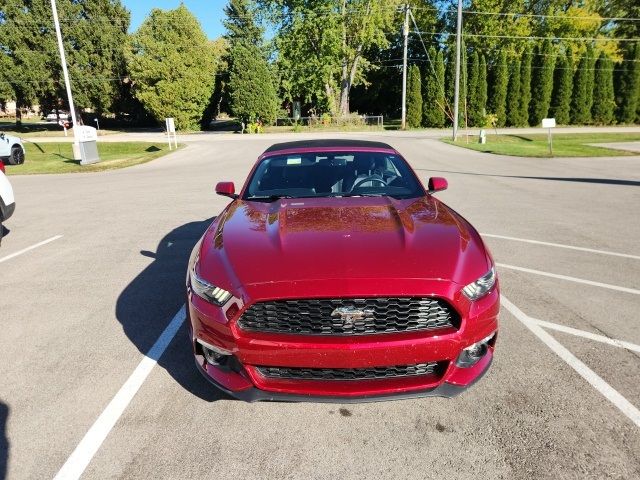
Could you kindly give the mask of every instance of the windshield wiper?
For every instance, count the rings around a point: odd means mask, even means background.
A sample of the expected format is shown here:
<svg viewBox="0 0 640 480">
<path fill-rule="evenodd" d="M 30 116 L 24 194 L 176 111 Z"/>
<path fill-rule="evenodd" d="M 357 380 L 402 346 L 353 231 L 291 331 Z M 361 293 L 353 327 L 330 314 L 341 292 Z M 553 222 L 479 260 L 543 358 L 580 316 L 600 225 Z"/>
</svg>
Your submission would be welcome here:
<svg viewBox="0 0 640 480">
<path fill-rule="evenodd" d="M 365 193 L 359 193 L 348 192 L 344 193 L 336 193 L 328 195 L 325 196 L 327 197 L 380 197 L 387 196 L 387 194 Z"/>
<path fill-rule="evenodd" d="M 271 202 L 282 199 L 286 199 L 297 198 L 290 195 L 270 195 L 268 196 L 252 196 L 245 199 L 245 200 L 250 201 L 262 201 Z"/>
</svg>

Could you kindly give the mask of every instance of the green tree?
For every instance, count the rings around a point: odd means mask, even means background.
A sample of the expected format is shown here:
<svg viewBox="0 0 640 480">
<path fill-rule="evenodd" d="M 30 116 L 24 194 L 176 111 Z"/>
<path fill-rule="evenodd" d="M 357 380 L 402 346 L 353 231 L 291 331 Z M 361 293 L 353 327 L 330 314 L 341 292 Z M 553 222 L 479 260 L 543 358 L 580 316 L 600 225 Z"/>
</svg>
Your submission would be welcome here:
<svg viewBox="0 0 640 480">
<path fill-rule="evenodd" d="M 427 66 L 425 78 L 423 85 L 423 124 L 427 127 L 440 128 L 445 126 L 445 111 L 444 72 L 445 70 L 443 52 L 441 51 L 436 52 L 435 48 L 431 47 L 429 51 L 429 56 L 435 64 Z"/>
<path fill-rule="evenodd" d="M 255 13 L 251 10 L 249 0 L 231 0 L 225 9 L 226 16 L 224 24 L 227 30 L 226 38 L 229 45 L 227 59 L 229 74 L 228 89 L 230 93 L 230 109 L 235 116 L 246 122 L 260 120 L 271 122 L 275 121 L 278 105 L 278 100 L 276 88 L 273 79 L 275 74 L 271 70 L 267 61 L 263 47 L 263 31 L 257 24 L 255 20 Z"/>
<path fill-rule="evenodd" d="M 215 58 L 212 48 L 197 19 L 185 6 L 181 5 L 177 9 L 165 11 L 158 9 L 154 9 L 136 32 L 132 35 L 129 49 L 127 54 L 134 94 L 159 123 L 166 117 L 175 117 L 177 127 L 181 129 L 198 129 L 213 92 L 215 75 Z"/>
<path fill-rule="evenodd" d="M 593 100 L 594 69 L 592 63 L 593 52 L 590 48 L 585 55 L 581 58 L 574 76 L 573 89 L 573 94 L 571 110 L 571 119 L 573 124 L 589 124 L 592 120 L 591 112 Z"/>
<path fill-rule="evenodd" d="M 271 123 L 275 121 L 278 104 L 278 97 L 272 81 L 273 73 L 269 68 L 259 48 L 255 46 L 241 44 L 233 47 L 233 66 L 230 73 L 229 87 L 230 93 L 230 104 L 232 112 L 235 116 L 246 121 L 262 120 Z"/>
<path fill-rule="evenodd" d="M 476 49 L 471 56 L 471 63 L 469 71 L 469 76 L 467 94 L 468 116 L 470 125 L 475 126 L 481 126 L 483 118 L 482 108 L 480 104 L 479 93 L 480 67 L 480 58 Z"/>
<path fill-rule="evenodd" d="M 533 75 L 532 86 L 532 99 L 530 107 L 529 123 L 534 126 L 540 125 L 542 119 L 547 117 L 549 111 L 553 86 L 553 79 L 555 63 L 555 54 L 551 42 L 547 40 L 538 46 L 535 64 L 536 69 Z"/>
<path fill-rule="evenodd" d="M 411 128 L 416 128 L 421 126 L 422 120 L 422 95 L 421 76 L 419 67 L 415 65 L 411 65 L 408 70 L 407 91 L 407 125 Z"/>
<path fill-rule="evenodd" d="M 598 124 L 608 125 L 612 123 L 614 119 L 615 109 L 615 97 L 613 81 L 613 65 L 606 53 L 602 52 L 599 57 L 596 63 L 593 96 L 594 101 L 592 109 L 592 113 L 593 121 Z"/>
<path fill-rule="evenodd" d="M 520 77 L 521 81 L 520 98 L 518 101 L 520 109 L 519 117 L 522 121 L 522 125 L 517 125 L 524 127 L 529 125 L 529 110 L 531 102 L 532 60 L 533 56 L 530 47 L 525 47 L 525 48 L 522 54 L 521 73 Z"/>
<path fill-rule="evenodd" d="M 507 125 L 512 126 L 519 126 L 523 124 L 525 120 L 520 117 L 521 112 L 519 103 L 521 83 L 520 74 L 521 65 L 519 60 L 516 60 L 510 64 L 510 75 L 508 87 L 507 118 Z"/>
<path fill-rule="evenodd" d="M 554 75 L 554 85 L 550 114 L 555 118 L 557 123 L 561 125 L 566 125 L 570 123 L 570 114 L 573 85 L 573 62 L 571 50 L 567 50 L 564 55 L 559 55 L 556 64 Z"/>
<path fill-rule="evenodd" d="M 497 116 L 497 126 L 502 127 L 506 125 L 506 115 L 508 82 L 509 80 L 507 60 L 507 54 L 504 50 L 500 52 L 494 68 L 493 79 L 493 91 L 490 104 L 492 113 Z"/>
<path fill-rule="evenodd" d="M 365 81 L 367 73 L 372 67 L 364 53 L 378 48 L 383 49 L 389 46 L 388 33 L 395 29 L 394 21 L 401 0 L 257 0 L 275 24 L 279 69 L 283 76 L 283 88 L 287 100 L 301 99 L 305 101 L 321 100 L 321 107 L 335 114 L 346 115 L 350 112 L 349 97 L 352 86 Z"/>
<path fill-rule="evenodd" d="M 124 52 L 129 24 L 129 13 L 119 0 L 60 0 L 57 5 L 62 22 L 63 36 L 76 107 L 80 110 L 91 108 L 99 114 L 112 111 L 122 88 L 122 81 L 127 78 L 124 57 Z M 58 51 L 50 3 L 43 0 L 4 0 L 0 12 L 0 42 L 3 58 L 0 82 L 21 108 L 30 107 L 38 103 L 42 109 L 68 108 Z"/>
<path fill-rule="evenodd" d="M 446 100 L 449 107 L 449 111 L 447 116 L 452 122 L 454 117 L 455 83 L 456 61 L 456 50 L 455 45 L 451 45 L 448 49 L 446 65 L 445 70 Z M 467 76 L 467 70 L 465 48 L 463 43 L 461 50 L 460 78 L 459 87 L 459 125 L 464 125 L 465 121 L 465 107 Z"/>
<path fill-rule="evenodd" d="M 628 47 L 624 57 L 618 90 L 618 105 L 619 109 L 618 114 L 619 121 L 623 123 L 633 123 L 637 118 L 637 112 L 640 107 L 640 44 L 636 44 Z"/>
<path fill-rule="evenodd" d="M 480 57 L 478 88 L 477 96 L 480 115 L 478 122 L 478 126 L 483 126 L 486 122 L 486 112 L 488 97 L 488 90 L 487 67 L 485 55 L 483 53 Z"/>
</svg>

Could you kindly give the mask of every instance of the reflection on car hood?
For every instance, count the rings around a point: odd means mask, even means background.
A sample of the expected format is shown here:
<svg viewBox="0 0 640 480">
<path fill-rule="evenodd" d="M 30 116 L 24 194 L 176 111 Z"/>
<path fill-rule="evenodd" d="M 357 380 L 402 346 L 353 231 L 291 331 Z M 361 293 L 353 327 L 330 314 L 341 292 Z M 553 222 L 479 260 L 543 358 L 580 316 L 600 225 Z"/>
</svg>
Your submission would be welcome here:
<svg viewBox="0 0 640 480">
<path fill-rule="evenodd" d="M 368 198 L 283 199 L 269 203 L 234 201 L 221 215 L 204 237 L 200 254 L 200 271 L 205 278 L 225 288 L 268 283 L 351 278 L 410 279 L 444 279 L 464 285 L 483 275 L 489 267 L 484 247 L 478 235 L 463 218 L 432 197 L 401 200 L 382 197 Z"/>
</svg>

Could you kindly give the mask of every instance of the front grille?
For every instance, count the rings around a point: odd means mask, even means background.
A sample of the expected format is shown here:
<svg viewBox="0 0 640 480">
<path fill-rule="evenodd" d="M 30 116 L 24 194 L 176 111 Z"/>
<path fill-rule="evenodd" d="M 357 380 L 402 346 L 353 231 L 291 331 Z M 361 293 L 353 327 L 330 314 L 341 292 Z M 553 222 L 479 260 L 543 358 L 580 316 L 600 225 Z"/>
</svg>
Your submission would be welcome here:
<svg viewBox="0 0 640 480">
<path fill-rule="evenodd" d="M 250 331 L 310 335 L 361 335 L 455 328 L 459 327 L 460 320 L 458 315 L 449 304 L 440 299 L 407 297 L 403 298 L 335 299 L 314 299 L 261 302 L 251 305 L 238 321 L 240 328 Z"/>
<path fill-rule="evenodd" d="M 340 368 L 336 369 L 326 368 L 303 368 L 281 367 L 267 367 L 261 366 L 255 368 L 263 377 L 275 379 L 318 380 L 368 380 L 407 377 L 431 375 L 441 373 L 446 363 L 431 362 L 412 365 L 394 366 L 387 367 L 351 368 Z"/>
</svg>

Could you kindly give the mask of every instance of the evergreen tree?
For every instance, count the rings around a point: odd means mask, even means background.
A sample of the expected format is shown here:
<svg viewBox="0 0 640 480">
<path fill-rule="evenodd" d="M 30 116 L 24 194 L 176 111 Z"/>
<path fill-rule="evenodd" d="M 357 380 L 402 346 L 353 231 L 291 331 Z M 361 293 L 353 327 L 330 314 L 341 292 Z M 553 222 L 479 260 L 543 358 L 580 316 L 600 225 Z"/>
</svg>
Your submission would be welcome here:
<svg viewBox="0 0 640 480">
<path fill-rule="evenodd" d="M 229 85 L 230 95 L 230 106 L 233 114 L 238 118 L 246 122 L 254 122 L 259 120 L 271 123 L 275 121 L 278 105 L 278 98 L 273 82 L 273 75 L 260 49 L 256 45 L 237 44 L 233 49 L 233 66 L 230 73 Z"/>
<path fill-rule="evenodd" d="M 119 0 L 60 0 L 57 4 L 59 15 L 63 22 L 64 39 L 75 104 L 78 109 L 90 108 L 99 114 L 112 111 L 122 88 L 121 80 L 127 77 L 124 54 L 129 24 L 129 13 Z M 53 23 L 50 3 L 42 0 L 3 0 L 0 10 L 0 44 L 3 58 L 0 71 L 0 81 L 4 86 L 5 96 L 11 96 L 22 109 L 38 104 L 44 112 L 62 106 L 67 109 L 67 99 Z M 99 29 L 94 23 L 99 21 Z"/>
<path fill-rule="evenodd" d="M 480 115 L 478 126 L 484 126 L 487 112 L 488 90 L 487 69 L 486 59 L 483 53 L 480 57 L 478 88 L 477 99 L 478 97 L 478 104 Z"/>
<path fill-rule="evenodd" d="M 615 110 L 615 97 L 613 83 L 613 64 L 606 54 L 602 52 L 597 60 L 595 68 L 595 75 L 593 96 L 594 100 L 592 111 L 592 116 L 595 123 L 606 125 L 613 123 Z"/>
<path fill-rule="evenodd" d="M 574 76 L 573 87 L 573 95 L 571 107 L 571 122 L 574 124 L 587 124 L 591 123 L 592 117 L 591 112 L 593 97 L 593 82 L 594 72 L 591 66 L 592 62 L 591 57 L 594 55 L 590 48 L 581 59 Z"/>
<path fill-rule="evenodd" d="M 450 46 L 448 50 L 445 74 L 446 98 L 451 110 L 449 113 L 453 119 L 454 107 L 455 79 L 456 51 L 455 46 Z M 461 50 L 460 80 L 459 87 L 459 125 L 464 125 L 466 90 L 467 79 L 466 56 L 464 52 L 464 44 Z"/>
<path fill-rule="evenodd" d="M 508 82 L 509 80 L 507 60 L 507 54 L 505 50 L 501 50 L 496 64 L 494 68 L 493 81 L 493 92 L 491 100 L 491 112 L 497 116 L 497 126 L 502 127 L 506 125 L 506 114 Z"/>
<path fill-rule="evenodd" d="M 596 53 L 591 45 L 589 45 L 585 54 L 587 62 L 587 74 L 586 78 L 587 82 L 586 93 L 586 103 L 589 110 L 589 122 L 593 121 L 591 112 L 593 107 L 594 97 L 595 75 L 595 67 L 597 59 Z"/>
<path fill-rule="evenodd" d="M 411 65 L 408 70 L 407 101 L 407 126 L 410 128 L 416 128 L 421 126 L 422 120 L 422 95 L 421 76 L 419 67 L 415 65 Z"/>
<path fill-rule="evenodd" d="M 573 83 L 573 60 L 571 50 L 567 50 L 564 55 L 559 55 L 554 74 L 554 87 L 550 114 L 555 118 L 557 123 L 561 125 L 566 125 L 570 123 L 570 113 Z"/>
<path fill-rule="evenodd" d="M 453 118 L 454 102 L 455 80 L 455 61 L 456 63 L 455 47 L 449 46 L 447 50 L 445 68 L 445 95 L 446 101 L 450 108 L 449 114 L 452 117 L 447 119 L 447 123 Z"/>
<path fill-rule="evenodd" d="M 476 49 L 471 56 L 471 64 L 469 72 L 467 95 L 468 114 L 469 124 L 472 126 L 481 126 L 483 115 L 479 97 L 480 57 Z"/>
<path fill-rule="evenodd" d="M 233 114 L 245 122 L 253 122 L 259 120 L 270 122 L 275 121 L 278 105 L 277 91 L 273 79 L 274 75 L 267 62 L 265 53 L 262 48 L 263 42 L 263 33 L 254 20 L 255 13 L 251 10 L 249 0 L 231 0 L 225 9 L 227 17 L 224 24 L 227 29 L 226 38 L 229 44 L 227 60 L 229 75 L 228 89 L 230 93 L 230 107 Z"/>
<path fill-rule="evenodd" d="M 520 100 L 519 98 L 520 112 L 519 117 L 522 121 L 522 125 L 518 125 L 524 127 L 529 125 L 529 109 L 531 101 L 531 91 L 532 69 L 532 52 L 530 47 L 526 47 L 522 55 L 521 71 L 520 80 L 521 78 Z"/>
<path fill-rule="evenodd" d="M 555 61 L 553 47 L 550 41 L 546 40 L 537 49 L 537 57 L 535 63 L 536 69 L 533 75 L 532 90 L 532 99 L 530 107 L 529 123 L 534 126 L 540 125 L 542 119 L 547 117 L 550 105 L 553 86 L 553 80 Z"/>
<path fill-rule="evenodd" d="M 520 92 L 521 84 L 520 73 L 521 65 L 519 60 L 516 60 L 511 64 L 508 91 L 507 114 L 507 124 L 510 126 L 520 126 L 524 121 L 520 117 L 520 106 L 518 100 L 520 97 Z"/>
<path fill-rule="evenodd" d="M 215 75 L 214 54 L 210 44 L 197 19 L 185 6 L 181 5 L 177 9 L 164 11 L 154 8 L 139 29 L 132 35 L 128 61 L 132 80 L 134 85 L 133 92 L 136 97 L 159 123 L 168 117 L 174 117 L 178 129 L 198 129 L 213 92 Z"/>
<path fill-rule="evenodd" d="M 436 52 L 435 47 L 429 48 L 429 57 L 434 64 L 432 68 L 428 65 L 423 84 L 423 125 L 427 127 L 440 128 L 445 126 L 445 115 L 444 111 L 445 105 L 444 82 L 444 69 L 445 71 L 443 52 L 441 51 Z"/>
<path fill-rule="evenodd" d="M 628 47 L 624 57 L 625 61 L 622 66 L 622 71 L 618 89 L 618 118 L 621 123 L 633 123 L 637 118 L 637 112 L 640 107 L 640 44 L 635 44 Z"/>
</svg>

